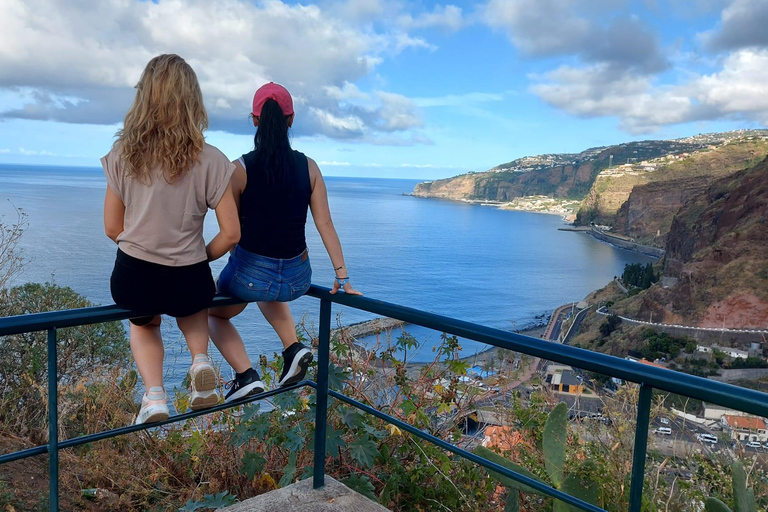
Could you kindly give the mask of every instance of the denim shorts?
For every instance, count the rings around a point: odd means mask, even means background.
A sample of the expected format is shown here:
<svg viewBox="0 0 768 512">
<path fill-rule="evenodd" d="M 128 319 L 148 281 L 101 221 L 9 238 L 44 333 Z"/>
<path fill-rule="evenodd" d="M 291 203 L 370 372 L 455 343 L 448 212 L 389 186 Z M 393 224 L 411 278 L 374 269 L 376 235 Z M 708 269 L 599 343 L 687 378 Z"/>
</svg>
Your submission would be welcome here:
<svg viewBox="0 0 768 512">
<path fill-rule="evenodd" d="M 244 250 L 238 244 L 230 255 L 229 259 L 218 280 L 218 293 L 234 297 L 250 302 L 261 301 L 274 301 L 285 302 L 294 300 L 305 294 L 310 287 L 312 274 L 309 257 L 306 250 L 298 256 L 288 259 L 276 259 L 263 256 Z"/>
</svg>

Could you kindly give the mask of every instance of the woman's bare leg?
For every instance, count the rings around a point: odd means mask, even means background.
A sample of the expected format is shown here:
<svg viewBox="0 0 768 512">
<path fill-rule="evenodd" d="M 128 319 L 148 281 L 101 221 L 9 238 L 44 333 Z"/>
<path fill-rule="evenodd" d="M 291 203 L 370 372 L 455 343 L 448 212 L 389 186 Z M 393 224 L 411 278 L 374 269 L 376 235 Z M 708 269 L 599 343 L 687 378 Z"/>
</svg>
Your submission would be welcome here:
<svg viewBox="0 0 768 512">
<path fill-rule="evenodd" d="M 252 367 L 251 361 L 246 352 L 242 338 L 230 319 L 239 314 L 245 309 L 246 304 L 237 304 L 239 305 L 226 306 L 208 309 L 208 325 L 211 338 L 214 344 L 225 359 L 235 371 L 237 373 L 242 373 Z"/>
<path fill-rule="evenodd" d="M 158 386 L 163 387 L 163 372 L 164 350 L 160 329 L 161 321 L 161 315 L 154 317 L 150 323 L 142 326 L 130 323 L 130 346 L 136 365 L 146 389 Z"/>
<path fill-rule="evenodd" d="M 259 308 L 264 316 L 274 329 L 278 335 L 285 349 L 294 343 L 299 342 L 296 333 L 296 327 L 291 312 L 287 303 L 274 301 L 272 302 L 257 302 Z"/>
<path fill-rule="evenodd" d="M 207 355 L 208 350 L 209 330 L 207 320 L 207 309 L 204 309 L 190 316 L 176 318 L 177 324 L 179 328 L 183 333 L 190 351 L 193 362 L 194 357 L 199 354 Z"/>
</svg>

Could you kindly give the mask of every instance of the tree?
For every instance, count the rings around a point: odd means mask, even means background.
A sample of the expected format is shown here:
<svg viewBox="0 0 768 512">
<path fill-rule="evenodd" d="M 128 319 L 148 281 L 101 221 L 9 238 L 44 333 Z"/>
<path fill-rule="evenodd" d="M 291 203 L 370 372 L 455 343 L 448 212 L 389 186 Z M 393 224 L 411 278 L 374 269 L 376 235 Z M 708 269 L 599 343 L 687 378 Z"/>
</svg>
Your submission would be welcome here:
<svg viewBox="0 0 768 512">
<path fill-rule="evenodd" d="M 20 239 L 27 225 L 27 214 L 17 207 L 16 212 L 17 217 L 15 223 L 10 224 L 4 223 L 4 217 L 0 217 L 0 291 L 6 290 L 8 285 L 13 277 L 19 273 L 24 263 L 23 254 L 21 250 L 18 246 Z"/>
</svg>

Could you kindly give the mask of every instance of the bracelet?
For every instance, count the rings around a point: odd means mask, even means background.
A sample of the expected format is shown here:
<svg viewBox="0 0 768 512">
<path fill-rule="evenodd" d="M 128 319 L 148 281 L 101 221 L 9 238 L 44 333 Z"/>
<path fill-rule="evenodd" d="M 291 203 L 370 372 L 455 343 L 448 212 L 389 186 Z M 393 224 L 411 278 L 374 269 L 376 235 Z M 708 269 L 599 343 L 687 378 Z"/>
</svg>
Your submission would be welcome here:
<svg viewBox="0 0 768 512">
<path fill-rule="evenodd" d="M 345 268 L 343 265 L 335 268 L 334 267 L 334 271 L 337 271 L 341 269 Z"/>
<path fill-rule="evenodd" d="M 349 282 L 349 277 L 347 276 L 348 277 L 338 278 L 340 277 L 335 277 L 336 282 L 337 282 L 342 290 L 343 290 L 344 286 Z"/>
</svg>

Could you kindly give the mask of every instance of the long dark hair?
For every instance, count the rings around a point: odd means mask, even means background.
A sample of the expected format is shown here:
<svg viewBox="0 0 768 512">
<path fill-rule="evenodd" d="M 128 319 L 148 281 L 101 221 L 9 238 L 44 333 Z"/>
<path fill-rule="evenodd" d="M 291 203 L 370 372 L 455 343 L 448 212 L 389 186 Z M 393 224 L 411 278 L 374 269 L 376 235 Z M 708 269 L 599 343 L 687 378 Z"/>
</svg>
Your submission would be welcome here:
<svg viewBox="0 0 768 512">
<path fill-rule="evenodd" d="M 269 98 L 262 107 L 257 129 L 254 139 L 255 159 L 259 167 L 264 170 L 264 174 L 267 184 L 281 185 L 285 183 L 285 178 L 291 165 L 292 153 L 289 139 L 287 118 L 277 102 Z"/>
</svg>

